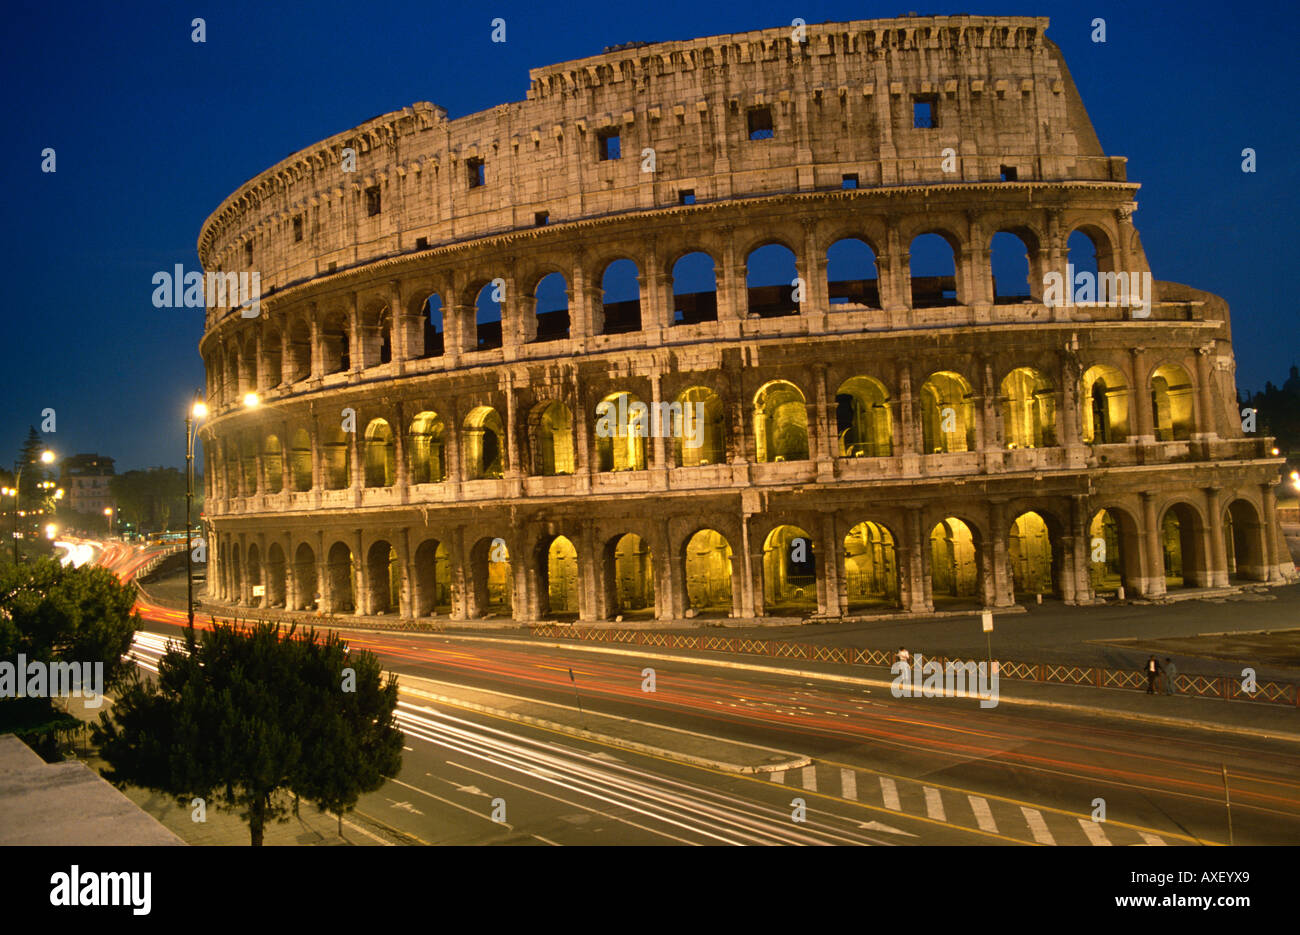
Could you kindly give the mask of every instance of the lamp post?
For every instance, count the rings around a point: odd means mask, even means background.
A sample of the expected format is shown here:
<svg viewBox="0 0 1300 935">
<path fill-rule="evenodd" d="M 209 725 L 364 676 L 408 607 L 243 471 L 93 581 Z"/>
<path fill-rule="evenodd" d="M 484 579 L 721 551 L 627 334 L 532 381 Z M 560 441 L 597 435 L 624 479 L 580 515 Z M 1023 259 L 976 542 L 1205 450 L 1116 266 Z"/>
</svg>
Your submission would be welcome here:
<svg viewBox="0 0 1300 935">
<path fill-rule="evenodd" d="M 37 459 L 29 462 L 20 459 L 15 461 L 15 486 L 12 490 L 14 501 L 14 506 L 12 530 L 14 563 L 16 567 L 19 562 L 18 531 L 18 518 L 20 501 L 21 479 L 23 469 L 30 463 L 34 463 L 38 460 L 44 464 L 51 464 L 55 457 L 54 453 L 48 449 L 40 453 Z"/>
<path fill-rule="evenodd" d="M 207 407 L 201 399 L 199 391 L 195 391 L 193 403 L 185 418 L 186 436 L 186 554 L 187 578 L 187 615 L 190 628 L 194 626 L 194 610 L 192 566 L 193 562 L 191 529 L 192 525 L 193 474 L 194 445 L 196 433 L 195 420 L 205 419 L 208 413 Z"/>
<path fill-rule="evenodd" d="M 103 508 L 103 512 L 106 517 L 106 537 L 111 538 L 113 531 L 113 524 L 112 522 L 113 510 L 112 506 Z"/>
</svg>

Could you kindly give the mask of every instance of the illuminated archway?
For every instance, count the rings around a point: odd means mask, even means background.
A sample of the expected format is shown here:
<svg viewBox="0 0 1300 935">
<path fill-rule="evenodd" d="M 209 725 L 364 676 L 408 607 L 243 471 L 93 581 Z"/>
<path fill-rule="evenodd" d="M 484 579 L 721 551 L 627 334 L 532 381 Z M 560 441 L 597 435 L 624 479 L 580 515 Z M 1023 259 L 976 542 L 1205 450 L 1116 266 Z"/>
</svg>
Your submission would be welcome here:
<svg viewBox="0 0 1300 935">
<path fill-rule="evenodd" d="M 1224 534 L 1227 569 L 1230 579 L 1258 581 L 1266 581 L 1268 577 L 1265 544 L 1266 529 L 1255 506 L 1248 501 L 1238 499 L 1231 503 L 1224 517 Z"/>
<path fill-rule="evenodd" d="M 1091 584 L 1095 593 L 1114 592 L 1123 586 L 1127 592 L 1135 591 L 1137 581 L 1143 576 L 1140 567 L 1140 543 L 1136 524 L 1133 518 L 1124 511 L 1111 507 L 1097 511 L 1090 523 L 1088 547 Z"/>
<path fill-rule="evenodd" d="M 652 554 L 648 545 L 642 537 L 632 533 L 628 533 L 609 541 L 605 550 L 605 577 L 610 614 L 620 615 L 655 609 L 655 599 Z"/>
<path fill-rule="evenodd" d="M 941 371 L 933 374 L 924 382 L 920 390 L 923 444 L 923 454 L 973 451 L 976 447 L 976 432 L 974 408 L 971 398 L 972 390 L 965 378 L 955 372 Z"/>
<path fill-rule="evenodd" d="M 449 554 L 445 545 L 437 540 L 429 539 L 421 543 L 416 549 L 414 557 L 414 609 L 416 617 L 428 617 L 451 612 L 450 586 Z"/>
<path fill-rule="evenodd" d="M 1152 423 L 1157 441 L 1190 440 L 1193 421 L 1193 389 L 1186 371 L 1180 365 L 1167 364 L 1158 368 L 1152 375 L 1151 390 Z"/>
<path fill-rule="evenodd" d="M 311 439 L 309 433 L 303 429 L 297 429 L 293 434 L 290 455 L 290 463 L 292 484 L 294 492 L 302 492 L 311 490 L 313 484 Z"/>
<path fill-rule="evenodd" d="M 1023 367 L 1012 370 L 1001 383 L 1002 409 L 1005 441 L 1008 448 L 1038 448 L 1054 446 L 1056 442 L 1056 397 L 1052 383 L 1044 374 L 1034 368 Z"/>
<path fill-rule="evenodd" d="M 575 453 L 571 411 L 562 401 L 551 401 L 541 412 L 536 429 L 536 473 L 545 476 L 572 475 L 575 470 Z"/>
<path fill-rule="evenodd" d="M 396 551 L 388 542 L 380 540 L 372 544 L 367 555 L 366 581 L 369 599 L 367 613 L 381 615 L 399 612 L 402 575 Z"/>
<path fill-rule="evenodd" d="M 300 543 L 294 553 L 293 580 L 294 584 L 293 605 L 291 609 L 306 611 L 316 610 L 319 600 L 315 552 L 307 543 Z"/>
<path fill-rule="evenodd" d="M 643 470 L 647 468 L 645 437 L 649 434 L 649 408 L 635 395 L 625 392 L 615 392 L 604 397 L 596 407 L 596 447 L 598 471 L 605 472 Z"/>
<path fill-rule="evenodd" d="M 964 521 L 955 517 L 948 517 L 933 527 L 930 535 L 932 595 L 936 598 L 944 597 L 960 599 L 977 598 L 980 594 L 980 576 L 978 543 L 972 530 Z"/>
<path fill-rule="evenodd" d="M 354 578 L 355 574 L 353 554 L 350 548 L 343 542 L 335 542 L 327 554 L 327 582 L 329 605 L 329 611 L 333 613 L 350 613 L 356 609 L 354 590 Z"/>
<path fill-rule="evenodd" d="M 765 385 L 754 395 L 753 412 L 757 461 L 761 463 L 800 460 L 806 460 L 809 456 L 807 413 L 804 395 L 793 383 L 777 379 Z"/>
<path fill-rule="evenodd" d="M 471 550 L 470 561 L 473 583 L 474 611 L 479 617 L 510 616 L 512 611 L 513 578 L 511 561 L 508 549 L 502 538 L 484 538 L 479 540 Z"/>
<path fill-rule="evenodd" d="M 730 616 L 733 607 L 732 584 L 732 549 L 727 539 L 714 529 L 701 529 L 692 535 L 683 548 L 684 572 L 688 606 L 699 615 Z"/>
<path fill-rule="evenodd" d="M 772 530 L 766 538 L 763 549 L 763 564 L 764 610 L 767 615 L 784 615 L 805 614 L 817 611 L 817 570 L 812 538 L 802 528 L 791 525 L 781 525 Z"/>
<path fill-rule="evenodd" d="M 365 431 L 365 457 L 364 478 L 366 487 L 389 487 L 394 484 L 396 477 L 396 448 L 393 433 L 387 421 L 383 419 L 375 419 L 370 422 Z"/>
<path fill-rule="evenodd" d="M 849 610 L 883 604 L 897 605 L 899 598 L 898 568 L 894 537 L 885 526 L 867 520 L 852 527 L 844 540 L 846 589 Z"/>
<path fill-rule="evenodd" d="M 464 422 L 463 458 L 467 479 L 487 479 L 504 477 L 504 427 L 500 416 L 494 408 L 487 406 L 478 406 L 469 413 Z"/>
<path fill-rule="evenodd" d="M 445 426 L 441 417 L 434 411 L 422 411 L 414 416 L 410 424 L 408 436 L 408 457 L 410 469 L 410 484 L 441 483 L 446 477 L 446 467 L 444 453 Z"/>
<path fill-rule="evenodd" d="M 726 460 L 723 404 L 717 394 L 707 387 L 697 386 L 686 389 L 677 396 L 676 403 L 681 409 L 681 430 L 673 433 L 676 464 L 683 467 L 690 467 L 722 463 Z"/>
<path fill-rule="evenodd" d="M 545 563 L 542 570 L 545 574 L 546 613 L 557 616 L 576 615 L 579 611 L 579 585 L 577 551 L 572 542 L 566 537 L 561 535 L 552 539 L 545 551 Z"/>
<path fill-rule="evenodd" d="M 1011 525 L 1008 541 L 1008 560 L 1011 567 L 1013 587 L 1017 595 L 1058 594 L 1058 570 L 1061 557 L 1059 539 L 1041 514 L 1031 511 L 1019 515 Z"/>
<path fill-rule="evenodd" d="M 1115 368 L 1107 365 L 1094 365 L 1085 372 L 1082 379 L 1081 407 L 1083 411 L 1082 440 L 1088 444 L 1108 444 L 1125 442 L 1129 434 L 1129 393 L 1124 376 Z"/>
<path fill-rule="evenodd" d="M 836 392 L 837 414 L 837 428 L 840 457 L 888 457 L 892 455 L 892 422 L 888 395 L 882 383 L 872 377 L 856 376 L 845 381 Z"/>
</svg>

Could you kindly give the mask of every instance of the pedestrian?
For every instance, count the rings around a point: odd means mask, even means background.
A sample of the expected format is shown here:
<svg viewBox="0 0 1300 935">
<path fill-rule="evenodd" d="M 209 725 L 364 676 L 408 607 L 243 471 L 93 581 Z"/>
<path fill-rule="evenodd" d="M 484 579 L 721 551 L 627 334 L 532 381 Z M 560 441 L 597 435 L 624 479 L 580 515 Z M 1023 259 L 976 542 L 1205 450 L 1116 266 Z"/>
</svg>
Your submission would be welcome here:
<svg viewBox="0 0 1300 935">
<path fill-rule="evenodd" d="M 1176 664 L 1167 656 L 1164 662 L 1165 691 L 1166 695 L 1172 695 L 1176 693 L 1176 681 L 1177 669 Z"/>
<path fill-rule="evenodd" d="M 897 655 L 897 660 L 906 666 L 910 665 L 911 655 L 905 647 L 900 646 Z"/>
<path fill-rule="evenodd" d="M 1154 694 L 1155 683 L 1157 676 L 1161 671 L 1161 667 L 1156 657 L 1153 655 L 1148 658 L 1145 668 L 1148 683 L 1147 694 Z"/>
</svg>

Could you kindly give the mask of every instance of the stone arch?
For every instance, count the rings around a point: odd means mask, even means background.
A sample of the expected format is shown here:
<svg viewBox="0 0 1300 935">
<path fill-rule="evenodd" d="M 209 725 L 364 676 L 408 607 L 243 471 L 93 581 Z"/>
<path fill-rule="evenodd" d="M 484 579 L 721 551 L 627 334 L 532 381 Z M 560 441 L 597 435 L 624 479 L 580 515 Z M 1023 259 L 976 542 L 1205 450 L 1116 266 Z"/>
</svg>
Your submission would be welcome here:
<svg viewBox="0 0 1300 935">
<path fill-rule="evenodd" d="M 716 266 L 713 256 L 704 251 L 691 251 L 677 258 L 671 265 L 673 316 L 672 325 L 686 325 L 718 320 Z"/>
<path fill-rule="evenodd" d="M 1185 368 L 1175 363 L 1166 363 L 1156 368 L 1152 373 L 1150 384 L 1150 400 L 1153 430 L 1158 441 L 1190 440 L 1194 419 L 1194 392 L 1191 380 Z"/>
<path fill-rule="evenodd" d="M 859 375 L 846 379 L 836 391 L 836 410 L 838 449 L 839 456 L 848 458 L 867 457 L 888 457 L 892 455 L 892 418 L 888 393 L 883 384 L 873 377 Z"/>
<path fill-rule="evenodd" d="M 630 615 L 652 616 L 656 605 L 655 598 L 653 554 L 648 542 L 636 533 L 629 532 L 609 539 L 603 551 L 603 567 L 607 606 L 611 615 Z"/>
<path fill-rule="evenodd" d="M 645 439 L 648 434 L 649 422 L 648 408 L 637 396 L 624 390 L 606 395 L 596 407 L 596 438 L 597 470 L 603 472 L 614 472 L 646 469 L 648 465 Z"/>
<path fill-rule="evenodd" d="M 941 598 L 960 601 L 973 599 L 982 600 L 982 576 L 983 556 L 982 540 L 977 526 L 955 516 L 948 516 L 932 527 L 930 534 L 930 553 L 931 591 L 936 602 Z"/>
<path fill-rule="evenodd" d="M 572 541 L 563 534 L 543 538 L 538 544 L 536 554 L 538 581 L 538 595 L 543 605 L 539 609 L 543 616 L 576 617 L 579 611 L 580 600 L 577 550 Z"/>
<path fill-rule="evenodd" d="M 490 280 L 470 294 L 474 294 L 476 350 L 482 351 L 501 348 L 503 340 L 503 315 L 506 298 L 504 295 L 505 287 L 501 285 L 498 293 L 498 284 Z"/>
<path fill-rule="evenodd" d="M 283 548 L 277 543 L 272 543 L 267 550 L 265 569 L 265 586 L 266 590 L 264 606 L 271 608 L 286 608 L 286 561 Z"/>
<path fill-rule="evenodd" d="M 843 544 L 845 560 L 845 586 L 848 610 L 852 611 L 874 606 L 899 606 L 900 596 L 896 538 L 887 526 L 871 521 L 863 521 L 854 525 L 846 535 Z"/>
<path fill-rule="evenodd" d="M 677 396 L 675 402 L 681 409 L 680 431 L 673 431 L 674 462 L 677 466 L 692 467 L 724 463 L 726 459 L 725 412 L 722 400 L 712 388 L 696 384 L 683 390 Z"/>
<path fill-rule="evenodd" d="M 281 330 L 276 324 L 269 324 L 263 333 L 261 344 L 262 368 L 266 375 L 265 384 L 267 388 L 273 388 L 279 386 L 282 381 L 283 345 L 283 339 Z"/>
<path fill-rule="evenodd" d="M 325 592 L 330 613 L 350 613 L 356 610 L 354 587 L 355 577 L 354 554 L 347 544 L 341 541 L 337 541 L 332 544 L 327 553 Z"/>
<path fill-rule="evenodd" d="M 951 371 L 938 371 L 929 376 L 920 388 L 923 447 L 924 454 L 972 451 L 976 449 L 976 416 L 972 399 L 973 391 L 970 384 L 961 374 Z"/>
<path fill-rule="evenodd" d="M 1083 442 L 1090 444 L 1111 444 L 1125 442 L 1130 432 L 1130 414 L 1129 391 L 1125 377 L 1117 368 L 1104 364 L 1097 364 L 1087 368 L 1082 377 L 1081 407 L 1083 411 L 1082 428 Z"/>
<path fill-rule="evenodd" d="M 960 252 L 960 240 L 948 232 L 938 230 L 929 230 L 918 233 L 909 244 L 909 272 L 912 308 L 930 308 L 955 306 L 961 302 L 958 290 L 958 273 L 957 258 Z"/>
<path fill-rule="evenodd" d="M 369 488 L 378 487 L 392 487 L 396 480 L 396 447 L 394 434 L 387 420 L 380 418 L 375 418 L 367 425 L 364 436 L 364 486 Z"/>
<path fill-rule="evenodd" d="M 304 428 L 298 428 L 293 433 L 289 457 L 292 488 L 294 492 L 302 492 L 311 490 L 313 485 L 311 436 Z"/>
<path fill-rule="evenodd" d="M 768 382 L 756 392 L 753 398 L 753 413 L 757 462 L 761 463 L 798 460 L 807 460 L 809 456 L 808 426 L 806 400 L 800 389 L 789 381 L 779 379 Z"/>
<path fill-rule="evenodd" d="M 763 599 L 765 616 L 805 616 L 817 611 L 818 566 L 814 539 L 798 525 L 782 524 L 774 527 L 764 539 L 762 561 Z"/>
<path fill-rule="evenodd" d="M 255 592 L 259 588 L 265 589 L 260 549 L 256 543 L 249 543 L 247 550 L 247 555 L 245 571 L 248 580 L 250 599 L 249 606 L 254 607 L 265 606 L 265 594 L 259 595 Z"/>
<path fill-rule="evenodd" d="M 322 432 L 322 456 L 324 467 L 325 489 L 345 489 L 351 486 L 350 433 L 344 432 L 341 425 L 332 425 Z"/>
<path fill-rule="evenodd" d="M 361 307 L 359 318 L 360 328 L 360 364 L 363 369 L 390 363 L 393 359 L 394 343 L 394 323 L 392 311 L 388 304 L 382 301 L 371 301 Z"/>
<path fill-rule="evenodd" d="M 1093 223 L 1085 222 L 1073 226 L 1065 237 L 1067 266 L 1073 268 L 1076 277 L 1081 273 L 1091 274 L 1095 279 L 1098 273 L 1114 271 L 1114 258 L 1113 239 L 1108 229 Z M 1079 285 L 1066 283 L 1072 295 Z"/>
<path fill-rule="evenodd" d="M 421 323 L 422 343 L 421 358 L 427 359 L 442 356 L 445 350 L 445 326 L 443 302 L 441 295 L 437 292 L 432 292 L 423 301 L 419 310 L 419 319 Z"/>
<path fill-rule="evenodd" d="M 294 552 L 292 610 L 313 611 L 317 609 L 319 598 L 317 577 L 316 558 L 314 551 L 308 543 L 303 542 L 299 544 Z"/>
<path fill-rule="evenodd" d="M 727 537 L 712 528 L 701 528 L 687 538 L 682 545 L 681 558 L 689 613 L 706 617 L 730 617 L 733 609 L 733 580 L 735 576 L 732 549 Z"/>
<path fill-rule="evenodd" d="M 990 239 L 989 246 L 992 295 L 995 304 L 1015 304 L 1042 300 L 1043 288 L 1041 272 L 1037 272 L 1040 266 L 1040 251 L 1038 238 L 1031 229 L 1023 227 L 1005 227 L 997 230 Z"/>
<path fill-rule="evenodd" d="M 540 277 L 534 285 L 529 298 L 535 319 L 533 329 L 535 336 L 533 340 L 540 342 L 569 339 L 570 335 L 570 315 L 568 283 L 562 272 L 552 271 Z"/>
<path fill-rule="evenodd" d="M 249 330 L 239 339 L 240 349 L 238 361 L 239 370 L 238 391 L 240 396 L 259 390 L 257 369 L 258 361 L 258 344 L 255 335 Z"/>
<path fill-rule="evenodd" d="M 366 591 L 365 612 L 375 616 L 399 613 L 402 579 L 401 569 L 396 550 L 388 541 L 380 539 L 372 543 L 367 551 L 365 583 Z"/>
<path fill-rule="evenodd" d="M 1117 591 L 1121 586 L 1129 593 L 1136 593 L 1143 578 L 1141 563 L 1142 546 L 1137 523 L 1133 516 L 1125 510 L 1112 506 L 1108 506 L 1097 511 L 1090 522 L 1088 548 L 1091 583 L 1094 593 Z"/>
<path fill-rule="evenodd" d="M 228 580 L 227 589 L 228 599 L 233 603 L 242 603 L 242 576 L 243 570 L 240 545 L 237 541 L 231 540 L 228 549 L 228 557 L 224 563 L 228 569 Z"/>
<path fill-rule="evenodd" d="M 1253 503 L 1244 499 L 1234 499 L 1225 510 L 1223 527 L 1225 552 L 1230 580 L 1268 581 L 1268 571 L 1266 538 L 1269 531 L 1260 518 L 1260 513 Z"/>
<path fill-rule="evenodd" d="M 469 610 L 471 616 L 483 617 L 496 616 L 510 616 L 512 612 L 513 579 L 509 549 L 504 539 L 484 537 L 479 539 L 470 551 L 470 562 L 473 604 Z"/>
<path fill-rule="evenodd" d="M 530 414 L 529 421 L 533 443 L 532 447 L 534 459 L 533 474 L 541 476 L 573 475 L 575 469 L 575 450 L 572 413 L 561 400 L 551 400 L 537 403 Z"/>
<path fill-rule="evenodd" d="M 436 539 L 426 539 L 417 546 L 414 555 L 413 609 L 415 617 L 432 617 L 441 613 L 449 614 L 451 610 L 450 559 L 446 544 Z"/>
<path fill-rule="evenodd" d="M 259 445 L 256 437 L 249 433 L 240 437 L 238 442 L 242 472 L 243 489 L 245 494 L 256 494 L 259 489 L 258 466 Z"/>
<path fill-rule="evenodd" d="M 876 309 L 881 308 L 877 260 L 877 252 L 865 238 L 850 236 L 835 241 L 826 251 L 826 269 L 829 304 L 833 306 L 858 306 Z"/>
<path fill-rule="evenodd" d="M 642 311 L 638 266 L 633 260 L 618 257 L 606 265 L 601 274 L 603 334 L 615 334 L 641 331 Z"/>
<path fill-rule="evenodd" d="M 496 409 L 490 406 L 476 406 L 464 419 L 463 460 L 466 480 L 504 477 L 505 465 L 505 429 L 501 418 Z"/>
<path fill-rule="evenodd" d="M 308 322 L 296 316 L 287 326 L 285 333 L 285 353 L 287 360 L 289 375 L 289 382 L 296 382 L 309 378 L 312 371 L 312 356 L 311 333 Z"/>
<path fill-rule="evenodd" d="M 351 370 L 352 362 L 349 315 L 341 310 L 335 310 L 326 314 L 321 322 L 319 339 L 321 349 L 322 371 L 325 375 Z"/>
<path fill-rule="evenodd" d="M 1061 578 L 1065 567 L 1063 529 L 1055 516 L 1045 511 L 1032 510 L 1021 513 L 1013 520 L 1008 531 L 1008 562 L 1011 568 L 1012 585 L 1016 595 L 1042 595 L 1062 596 Z"/>
<path fill-rule="evenodd" d="M 1021 367 L 1011 370 L 1003 379 L 1001 385 L 1002 412 L 1005 440 L 1008 448 L 1036 448 L 1051 447 L 1057 445 L 1055 388 L 1047 375 L 1032 367 Z"/>
<path fill-rule="evenodd" d="M 1204 525 L 1200 511 L 1187 501 L 1178 501 L 1167 506 L 1160 521 L 1161 558 L 1166 590 L 1182 587 L 1209 587 L 1208 558 L 1205 548 Z"/>
<path fill-rule="evenodd" d="M 445 425 L 441 417 L 433 410 L 423 410 L 414 416 L 409 424 L 407 449 L 411 484 L 439 483 L 446 479 L 445 447 Z"/>
<path fill-rule="evenodd" d="M 781 242 L 769 241 L 752 249 L 745 259 L 746 277 L 747 314 L 752 317 L 770 318 L 799 314 L 801 304 L 795 301 L 794 281 L 799 277 L 796 252 Z"/>
<path fill-rule="evenodd" d="M 266 481 L 266 492 L 270 494 L 279 494 L 283 488 L 283 453 L 281 441 L 276 434 L 267 434 L 263 440 L 262 451 L 263 469 Z"/>
</svg>

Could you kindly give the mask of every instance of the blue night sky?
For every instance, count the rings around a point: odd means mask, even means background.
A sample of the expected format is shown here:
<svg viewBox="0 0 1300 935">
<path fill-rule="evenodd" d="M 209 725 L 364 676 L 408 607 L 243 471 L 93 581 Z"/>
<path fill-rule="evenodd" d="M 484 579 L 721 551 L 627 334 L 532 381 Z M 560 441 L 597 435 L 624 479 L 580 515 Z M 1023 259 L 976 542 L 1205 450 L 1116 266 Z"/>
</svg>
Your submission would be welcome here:
<svg viewBox="0 0 1300 935">
<path fill-rule="evenodd" d="M 1297 189 L 1297 28 L 1293 7 L 1279 3 L 1173 4 L 1012 2 L 939 4 L 747 3 L 462 3 L 445 7 L 428 3 L 173 3 L 7 5 L 0 71 L 5 89 L 3 166 L 7 187 L 0 210 L 7 298 L 0 464 L 8 464 L 45 407 L 57 410 L 57 432 L 45 439 L 60 455 L 93 451 L 116 457 L 119 470 L 184 463 L 183 413 L 191 392 L 205 383 L 197 346 L 202 330 L 202 309 L 154 309 L 151 276 L 179 264 L 198 269 L 195 244 L 201 223 L 229 192 L 288 154 L 372 117 L 421 100 L 433 101 L 455 118 L 526 96 L 528 68 L 586 56 L 623 42 L 670 40 L 780 26 L 799 16 L 809 23 L 897 16 L 906 12 L 1047 15 L 1106 152 L 1128 157 L 1129 178 L 1142 184 L 1136 221 L 1156 278 L 1185 282 L 1223 296 L 1230 302 L 1240 388 L 1282 382 L 1297 355 L 1291 275 L 1298 269 L 1294 217 Z M 1240 152 L 1249 145 L 1259 154 L 1256 174 L 1242 173 Z M 490 20 L 507 19 L 507 43 L 490 43 Z M 1092 18 L 1106 18 L 1107 43 L 1090 41 Z M 40 172 L 41 150 L 57 150 L 57 173 Z M 192 43 L 190 20 L 205 17 L 207 43 Z"/>
</svg>

